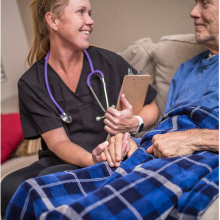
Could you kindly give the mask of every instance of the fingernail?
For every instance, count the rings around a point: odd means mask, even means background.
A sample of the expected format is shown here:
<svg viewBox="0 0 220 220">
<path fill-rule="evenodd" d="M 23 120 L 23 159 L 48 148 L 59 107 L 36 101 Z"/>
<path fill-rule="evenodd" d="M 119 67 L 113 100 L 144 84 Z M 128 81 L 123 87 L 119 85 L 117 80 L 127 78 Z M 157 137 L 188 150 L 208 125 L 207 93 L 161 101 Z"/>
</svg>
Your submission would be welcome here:
<svg viewBox="0 0 220 220">
<path fill-rule="evenodd" d="M 115 166 L 119 166 L 121 164 L 117 162 L 116 161 Z"/>
<path fill-rule="evenodd" d="M 114 166 L 115 165 L 111 162 L 110 161 L 110 166 Z"/>
<path fill-rule="evenodd" d="M 120 157 L 118 156 L 115 158 L 118 160 L 120 160 Z"/>
<path fill-rule="evenodd" d="M 125 97 L 125 94 L 122 94 L 123 97 Z"/>
<path fill-rule="evenodd" d="M 105 141 L 107 146 L 109 145 L 109 142 L 107 141 Z"/>
</svg>

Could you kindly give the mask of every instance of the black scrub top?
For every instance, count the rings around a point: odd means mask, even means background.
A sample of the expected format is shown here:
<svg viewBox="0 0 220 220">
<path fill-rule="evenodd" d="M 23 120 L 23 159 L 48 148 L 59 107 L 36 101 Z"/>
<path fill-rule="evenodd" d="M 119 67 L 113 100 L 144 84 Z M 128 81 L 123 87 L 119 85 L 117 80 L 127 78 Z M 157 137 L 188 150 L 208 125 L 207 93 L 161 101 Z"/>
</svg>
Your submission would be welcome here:
<svg viewBox="0 0 220 220">
<path fill-rule="evenodd" d="M 40 60 L 34 63 L 32 67 L 23 74 L 18 83 L 20 115 L 23 131 L 23 135 L 25 139 L 34 139 L 40 137 L 40 135 L 46 132 L 57 128 L 64 127 L 69 138 L 72 142 L 80 146 L 90 152 L 99 144 L 106 141 L 107 133 L 104 129 L 104 120 L 96 121 L 96 116 L 103 116 L 104 113 L 98 104 L 87 85 L 87 78 L 91 71 L 88 61 L 84 54 L 83 66 L 81 75 L 75 93 L 71 91 L 48 63 L 48 79 L 50 90 L 54 98 L 67 115 L 72 116 L 72 123 L 68 124 L 64 123 L 60 118 L 60 113 L 52 101 L 46 89 L 44 69 L 45 59 Z M 128 74 L 128 68 L 132 69 L 133 73 L 138 72 L 133 68 L 120 56 L 110 51 L 94 47 L 89 47 L 87 51 L 92 61 L 95 70 L 99 70 L 103 72 L 105 79 L 108 97 L 109 101 L 109 105 L 116 105 L 118 97 L 124 76 Z M 106 107 L 104 92 L 102 83 L 98 77 L 94 76 L 92 79 L 92 86 L 97 96 L 105 109 Z M 150 84 L 145 102 L 145 105 L 150 103 L 155 99 L 157 92 Z M 45 142 L 42 140 L 42 150 L 40 157 L 52 155 L 55 156 L 48 148 Z"/>
</svg>

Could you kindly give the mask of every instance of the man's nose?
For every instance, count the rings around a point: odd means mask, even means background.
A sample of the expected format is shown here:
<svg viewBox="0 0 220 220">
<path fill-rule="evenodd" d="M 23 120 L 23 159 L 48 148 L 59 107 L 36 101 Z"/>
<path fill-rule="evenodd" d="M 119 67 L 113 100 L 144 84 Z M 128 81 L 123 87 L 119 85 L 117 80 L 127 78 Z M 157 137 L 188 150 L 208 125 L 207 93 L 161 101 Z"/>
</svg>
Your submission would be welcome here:
<svg viewBox="0 0 220 220">
<path fill-rule="evenodd" d="M 200 9 L 200 7 L 198 3 L 197 3 L 191 12 L 190 15 L 192 18 L 197 18 L 201 16 Z"/>
</svg>

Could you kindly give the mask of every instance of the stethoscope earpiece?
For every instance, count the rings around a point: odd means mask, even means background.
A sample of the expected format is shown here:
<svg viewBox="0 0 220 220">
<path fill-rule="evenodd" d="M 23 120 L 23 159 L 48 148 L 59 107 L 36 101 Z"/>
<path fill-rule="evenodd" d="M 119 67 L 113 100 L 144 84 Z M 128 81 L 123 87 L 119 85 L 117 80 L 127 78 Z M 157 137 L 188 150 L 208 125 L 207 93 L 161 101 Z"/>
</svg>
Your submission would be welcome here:
<svg viewBox="0 0 220 220">
<path fill-rule="evenodd" d="M 100 121 L 102 119 L 106 117 L 104 116 L 97 116 L 96 119 L 96 121 Z M 113 108 L 115 108 L 115 105 L 110 106 Z"/>
</svg>

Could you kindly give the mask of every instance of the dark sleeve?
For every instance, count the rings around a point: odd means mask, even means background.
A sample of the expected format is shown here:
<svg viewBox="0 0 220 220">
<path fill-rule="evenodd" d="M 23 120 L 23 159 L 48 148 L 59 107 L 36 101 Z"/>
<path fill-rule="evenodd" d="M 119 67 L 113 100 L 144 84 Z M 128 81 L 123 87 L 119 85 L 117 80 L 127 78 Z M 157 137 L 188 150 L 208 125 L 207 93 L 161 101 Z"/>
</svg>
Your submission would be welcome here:
<svg viewBox="0 0 220 220">
<path fill-rule="evenodd" d="M 121 76 L 122 83 L 123 81 L 124 76 L 128 74 L 128 68 L 131 68 L 134 74 L 138 73 L 137 72 L 137 70 L 136 70 L 126 61 L 120 56 L 118 55 L 120 58 L 121 62 L 120 67 L 121 65 L 121 72 L 120 70 Z M 149 104 L 156 98 L 157 92 L 151 85 L 152 84 L 149 84 L 147 93 L 146 98 L 144 104 L 145 105 Z"/>
<path fill-rule="evenodd" d="M 30 85 L 22 80 L 19 80 L 18 84 L 19 100 L 20 115 L 23 133 L 23 137 L 26 139 L 31 139 L 38 138 L 42 134 L 46 132 L 63 126 L 57 110 L 51 103 L 51 100 L 48 100 L 48 96 L 45 92 L 44 88 L 39 89 L 32 85 Z"/>
</svg>

